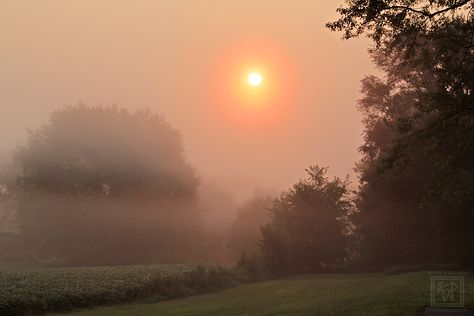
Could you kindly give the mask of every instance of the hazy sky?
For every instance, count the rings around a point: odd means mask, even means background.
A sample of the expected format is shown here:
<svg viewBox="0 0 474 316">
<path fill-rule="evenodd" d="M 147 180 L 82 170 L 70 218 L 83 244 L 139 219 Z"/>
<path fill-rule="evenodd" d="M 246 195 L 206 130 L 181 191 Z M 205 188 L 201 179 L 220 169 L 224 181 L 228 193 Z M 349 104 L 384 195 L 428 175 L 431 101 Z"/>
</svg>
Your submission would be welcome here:
<svg viewBox="0 0 474 316">
<path fill-rule="evenodd" d="M 302 176 L 307 165 L 316 163 L 330 167 L 331 174 L 343 176 L 352 171 L 361 139 L 361 122 L 355 108 L 361 77 L 374 71 L 367 53 L 369 43 L 366 39 L 342 41 L 340 35 L 325 29 L 324 24 L 336 17 L 335 11 L 342 1 L 326 0 L 179 0 L 159 1 L 77 0 L 37 1 L 1 0 L 0 6 L 0 150 L 8 149 L 24 141 L 27 128 L 35 128 L 46 122 L 48 113 L 65 105 L 83 102 L 89 105 L 112 104 L 131 109 L 148 107 L 165 115 L 171 124 L 183 133 L 188 160 L 196 166 L 203 177 L 214 180 L 234 190 L 243 191 L 261 187 L 280 190 Z M 228 95 L 233 89 L 235 73 L 250 65 L 250 60 L 266 71 L 267 81 L 278 82 L 267 95 L 266 109 L 254 112 L 239 105 L 239 100 Z"/>
</svg>

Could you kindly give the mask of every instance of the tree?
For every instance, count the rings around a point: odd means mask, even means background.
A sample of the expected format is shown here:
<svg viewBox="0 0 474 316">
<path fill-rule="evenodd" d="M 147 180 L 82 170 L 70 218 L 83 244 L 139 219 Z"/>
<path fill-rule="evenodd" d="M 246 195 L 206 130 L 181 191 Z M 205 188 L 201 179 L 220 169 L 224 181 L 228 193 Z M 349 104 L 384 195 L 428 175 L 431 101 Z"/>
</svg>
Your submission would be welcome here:
<svg viewBox="0 0 474 316">
<path fill-rule="evenodd" d="M 436 0 L 432 1 L 420 0 L 346 0 L 344 5 L 337 10 L 341 17 L 336 21 L 327 23 L 327 27 L 334 31 L 343 31 L 345 39 L 356 37 L 364 33 L 374 40 L 378 45 L 385 44 L 399 38 L 403 40 L 415 38 L 417 33 L 421 31 L 426 32 L 436 32 L 439 28 L 443 28 L 446 23 L 452 19 L 456 19 L 467 20 L 472 19 L 472 11 L 474 8 L 474 2 L 471 0 Z"/>
<path fill-rule="evenodd" d="M 10 154 L 0 155 L 0 235 L 4 233 L 9 234 L 16 234 L 18 231 L 17 215 L 15 211 L 17 205 L 14 188 L 16 179 L 16 168 Z"/>
<path fill-rule="evenodd" d="M 180 134 L 168 124 L 162 116 L 153 114 L 149 110 L 137 111 L 134 115 L 116 107 L 98 107 L 90 108 L 82 105 L 53 112 L 50 117 L 50 123 L 37 131 L 30 132 L 29 139 L 16 156 L 21 165 L 23 174 L 20 180 L 26 189 L 52 193 L 63 193 L 78 196 L 104 196 L 108 197 L 133 195 L 140 194 L 140 199 L 174 199 L 194 197 L 199 182 L 192 167 L 186 163 Z"/>
<path fill-rule="evenodd" d="M 433 235 L 428 212 L 423 207 L 423 197 L 426 192 L 426 185 L 430 182 L 434 164 L 433 156 L 426 155 L 427 144 L 420 140 L 410 143 L 409 149 L 405 146 L 402 154 L 398 141 L 399 127 L 413 110 L 413 104 L 416 100 L 416 94 L 406 90 L 397 90 L 393 82 L 386 82 L 373 76 L 363 80 L 363 97 L 359 102 L 359 109 L 363 116 L 364 126 L 364 144 L 359 148 L 363 158 L 358 164 L 356 169 L 359 174 L 359 190 L 356 202 L 358 211 L 351 218 L 360 239 L 360 249 L 363 262 L 381 266 L 425 262 L 430 260 L 430 245 Z M 381 56 L 374 58 L 379 60 Z"/>
<path fill-rule="evenodd" d="M 249 253 L 258 249 L 259 239 L 261 231 L 261 226 L 265 224 L 269 221 L 269 208 L 271 205 L 273 199 L 268 196 L 259 196 L 257 195 L 246 201 L 244 205 L 240 207 L 235 218 L 228 231 L 228 246 L 236 256 L 241 255 L 243 251 Z"/>
<path fill-rule="evenodd" d="M 262 242 L 261 249 L 265 266 L 271 273 L 280 274 L 295 272 L 311 272 L 320 271 L 342 262 L 346 257 L 348 241 L 346 221 L 347 216 L 352 212 L 352 204 L 349 198 L 348 182 L 337 178 L 329 181 L 326 175 L 327 169 L 312 165 L 307 171 L 308 177 L 294 184 L 291 189 L 281 194 L 273 203 L 270 209 L 271 219 L 269 223 L 262 228 Z"/>
<path fill-rule="evenodd" d="M 474 189 L 472 178 L 474 167 L 471 157 L 474 153 L 474 145 L 469 136 L 472 132 L 471 115 L 464 108 L 471 95 L 447 90 L 443 83 L 444 71 L 437 71 L 420 62 L 416 67 L 413 63 L 408 68 L 403 58 L 387 50 L 379 50 L 374 59 L 387 74 L 387 80 L 369 77 L 363 81 L 363 97 L 358 104 L 364 118 L 364 143 L 360 148 L 363 157 L 358 169 L 360 176 L 360 192 L 357 202 L 359 213 L 354 218 L 365 243 L 363 247 L 372 261 L 380 264 L 411 263 L 446 261 L 468 264 L 473 247 L 474 236 L 470 227 L 474 221 L 472 208 Z M 439 65 L 447 71 L 453 71 L 452 65 Z M 436 48 L 437 42 L 431 40 L 430 45 Z"/>
<path fill-rule="evenodd" d="M 364 157 L 358 166 L 360 177 L 360 191 L 357 203 L 359 212 L 353 218 L 361 238 L 362 252 L 372 261 L 380 264 L 437 261 L 473 264 L 474 236 L 470 228 L 474 222 L 473 209 L 474 187 L 473 182 L 474 166 L 471 158 L 474 151 L 474 146 L 470 137 L 474 129 L 471 122 L 474 111 L 473 87 L 474 35 L 473 1 L 456 0 L 422 1 L 387 0 L 383 1 L 346 0 L 346 6 L 338 10 L 341 15 L 340 20 L 327 24 L 330 29 L 344 31 L 344 38 L 350 38 L 365 33 L 375 41 L 376 47 L 370 50 L 376 64 L 385 74 L 384 78 L 368 77 L 363 82 L 363 97 L 359 104 L 365 123 L 364 142 L 360 149 Z"/>
<path fill-rule="evenodd" d="M 128 263 L 154 261 L 170 261 L 190 259 L 198 252 L 196 233 L 199 229 L 199 215 L 196 210 L 198 178 L 193 167 L 186 162 L 180 134 L 168 124 L 162 116 L 154 114 L 147 110 L 132 113 L 116 107 L 89 107 L 80 105 L 62 109 L 51 114 L 49 123 L 38 130 L 30 133 L 28 140 L 17 153 L 16 159 L 21 168 L 18 183 L 22 235 L 27 245 L 36 252 L 46 257 L 53 257 L 70 262 L 88 264 Z"/>
</svg>

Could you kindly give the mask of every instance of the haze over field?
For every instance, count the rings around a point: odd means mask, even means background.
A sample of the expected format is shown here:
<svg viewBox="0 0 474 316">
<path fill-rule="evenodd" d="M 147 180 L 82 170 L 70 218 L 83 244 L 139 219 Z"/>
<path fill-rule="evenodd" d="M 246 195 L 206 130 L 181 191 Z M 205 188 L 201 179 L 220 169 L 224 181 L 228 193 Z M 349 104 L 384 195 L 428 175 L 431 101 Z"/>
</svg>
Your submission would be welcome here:
<svg viewBox="0 0 474 316">
<path fill-rule="evenodd" d="M 0 315 L 18 316 L 77 311 L 77 315 L 156 314 L 199 316 L 216 315 L 313 315 L 330 314 L 405 315 L 472 314 L 474 297 L 474 207 L 474 0 L 242 0 L 238 1 L 206 0 L 47 0 L 41 1 L 5 0 L 0 2 Z M 216 292 L 187 299 L 181 297 Z"/>
<path fill-rule="evenodd" d="M 8 150 L 25 141 L 27 129 L 34 129 L 47 122 L 49 113 L 64 106 L 83 102 L 90 106 L 115 104 L 130 110 L 147 107 L 166 116 L 171 125 L 182 132 L 187 160 L 196 167 L 201 176 L 233 193 L 238 200 L 247 196 L 256 189 L 281 190 L 303 176 L 303 169 L 313 163 L 331 166 L 329 174 L 343 176 L 351 172 L 358 157 L 357 148 L 361 143 L 362 126 L 354 105 L 359 93 L 360 79 L 373 70 L 366 50 L 370 43 L 366 40 L 340 41 L 340 35 L 323 28 L 326 22 L 336 17 L 335 8 L 343 2 L 331 1 L 278 1 L 186 1 L 134 1 L 132 6 L 128 1 L 1 1 L 0 6 L 0 108 L 0 151 Z M 229 86 L 240 72 L 256 61 L 266 68 L 275 84 L 271 94 L 282 99 L 263 110 L 254 112 L 240 107 L 239 100 L 227 98 Z"/>
</svg>

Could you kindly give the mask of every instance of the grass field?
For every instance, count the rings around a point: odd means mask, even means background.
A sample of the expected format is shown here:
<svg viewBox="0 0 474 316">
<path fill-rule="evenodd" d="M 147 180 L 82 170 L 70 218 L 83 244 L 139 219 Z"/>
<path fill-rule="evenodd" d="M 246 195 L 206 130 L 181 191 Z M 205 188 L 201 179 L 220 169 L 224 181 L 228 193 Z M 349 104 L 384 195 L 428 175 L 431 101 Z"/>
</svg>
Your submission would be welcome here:
<svg viewBox="0 0 474 316">
<path fill-rule="evenodd" d="M 12 269 L 4 268 L 0 269 L 0 315 L 5 316 L 31 314 L 37 314 L 52 311 L 64 311 L 76 308 L 116 303 L 121 303 L 154 295 L 154 300 L 161 300 L 203 293 L 233 285 L 235 276 L 232 270 L 209 266 L 177 265 L 156 265 L 105 267 L 43 269 Z"/>
<path fill-rule="evenodd" d="M 423 307 L 429 305 L 430 299 L 430 277 L 433 273 L 423 272 L 418 272 L 393 275 L 375 274 L 323 274 L 303 275 L 279 280 L 253 283 L 209 294 L 190 297 L 162 302 L 157 302 L 152 298 L 130 304 L 104 307 L 67 314 L 69 316 L 139 316 L 143 315 L 186 316 L 207 316 L 211 315 L 226 316 L 264 316 L 268 315 L 281 316 L 348 315 L 421 315 Z M 474 277 L 470 275 L 465 275 L 465 298 L 467 306 L 474 306 Z"/>
</svg>

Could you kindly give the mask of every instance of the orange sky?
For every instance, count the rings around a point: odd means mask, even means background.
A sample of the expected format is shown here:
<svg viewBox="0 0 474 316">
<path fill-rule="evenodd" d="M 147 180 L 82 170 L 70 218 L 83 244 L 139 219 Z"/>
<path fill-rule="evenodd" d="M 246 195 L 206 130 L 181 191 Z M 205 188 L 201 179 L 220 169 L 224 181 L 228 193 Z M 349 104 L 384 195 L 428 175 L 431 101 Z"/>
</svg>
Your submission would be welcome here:
<svg viewBox="0 0 474 316">
<path fill-rule="evenodd" d="M 8 149 L 24 140 L 26 128 L 34 128 L 46 121 L 48 113 L 64 105 L 82 102 L 91 105 L 114 103 L 130 109 L 147 107 L 165 114 L 171 124 L 183 133 L 188 158 L 198 169 L 203 177 L 220 183 L 229 189 L 243 194 L 257 188 L 282 189 L 304 175 L 304 168 L 315 163 L 330 166 L 331 174 L 343 176 L 352 171 L 361 139 L 361 122 L 355 108 L 360 79 L 373 71 L 367 52 L 369 43 L 366 39 L 342 41 L 339 35 L 324 28 L 324 23 L 336 17 L 335 11 L 341 1 L 289 0 L 241 0 L 237 1 L 207 0 L 131 1 L 107 0 L 32 1 L 4 0 L 0 4 L 0 150 Z M 267 90 L 258 110 L 246 108 L 249 98 L 238 91 L 236 73 L 245 72 L 245 67 L 262 67 Z"/>
</svg>

